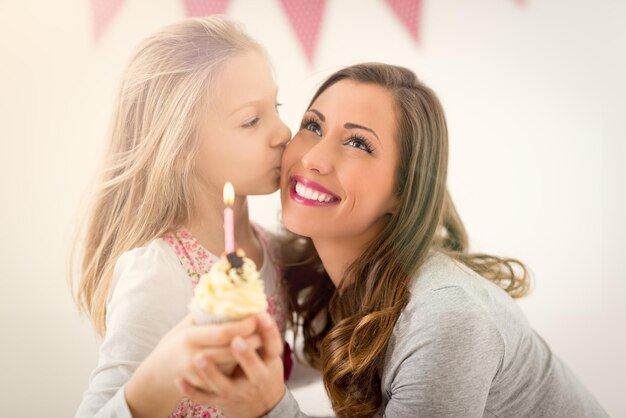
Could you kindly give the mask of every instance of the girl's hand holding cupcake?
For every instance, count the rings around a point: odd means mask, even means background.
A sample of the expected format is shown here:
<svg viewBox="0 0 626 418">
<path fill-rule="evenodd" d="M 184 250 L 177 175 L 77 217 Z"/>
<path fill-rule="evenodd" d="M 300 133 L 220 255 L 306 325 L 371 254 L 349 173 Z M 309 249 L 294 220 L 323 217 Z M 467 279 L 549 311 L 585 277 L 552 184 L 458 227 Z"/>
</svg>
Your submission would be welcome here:
<svg viewBox="0 0 626 418">
<path fill-rule="evenodd" d="M 233 369 L 237 363 L 237 359 L 232 353 L 230 347 L 232 340 L 241 341 L 254 351 L 261 346 L 261 338 L 257 330 L 257 320 L 253 317 L 221 324 L 197 325 L 190 314 L 164 336 L 152 352 L 138 368 L 126 385 L 125 396 L 133 417 L 149 416 L 171 410 L 179 401 L 181 396 L 174 383 L 181 378 L 198 386 L 206 385 L 206 380 L 203 375 L 198 373 L 198 361 L 205 358 L 211 359 L 213 367 L 222 372 Z M 154 400 L 146 395 L 150 392 L 154 393 Z"/>
<path fill-rule="evenodd" d="M 261 341 L 262 348 L 259 350 L 249 343 L 250 338 L 233 337 L 229 348 L 240 367 L 229 377 L 219 369 L 210 353 L 199 353 L 193 363 L 194 374 L 202 380 L 200 385 L 196 384 L 185 378 L 177 379 L 176 384 L 181 395 L 197 403 L 215 405 L 228 416 L 239 417 L 259 417 L 270 411 L 281 399 L 285 392 L 282 356 L 283 342 L 275 322 L 268 314 L 256 315 L 257 328 Z"/>
</svg>

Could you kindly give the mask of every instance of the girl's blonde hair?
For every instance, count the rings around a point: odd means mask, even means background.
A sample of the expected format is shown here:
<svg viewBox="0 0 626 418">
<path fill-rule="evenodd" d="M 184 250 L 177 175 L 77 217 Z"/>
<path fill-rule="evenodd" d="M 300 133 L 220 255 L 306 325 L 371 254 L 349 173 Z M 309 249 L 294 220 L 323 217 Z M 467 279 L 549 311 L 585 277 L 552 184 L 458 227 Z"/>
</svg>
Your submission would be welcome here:
<svg viewBox="0 0 626 418">
<path fill-rule="evenodd" d="M 140 46 L 131 60 L 123 76 L 116 103 L 104 161 L 91 202 L 86 222 L 81 227 L 84 231 L 84 247 L 82 252 L 78 251 L 80 238 L 76 240 L 72 256 L 73 261 L 81 258 L 78 285 L 74 295 L 79 308 L 89 314 L 99 335 L 105 334 L 106 300 L 110 289 L 113 270 L 119 256 L 126 251 L 141 246 L 171 230 L 191 216 L 194 207 L 191 178 L 198 134 L 197 129 L 203 111 L 207 111 L 206 93 L 219 69 L 227 59 L 251 50 L 263 52 L 262 47 L 227 19 L 214 17 L 186 19 L 163 29 L 146 39 Z"/>
</svg>

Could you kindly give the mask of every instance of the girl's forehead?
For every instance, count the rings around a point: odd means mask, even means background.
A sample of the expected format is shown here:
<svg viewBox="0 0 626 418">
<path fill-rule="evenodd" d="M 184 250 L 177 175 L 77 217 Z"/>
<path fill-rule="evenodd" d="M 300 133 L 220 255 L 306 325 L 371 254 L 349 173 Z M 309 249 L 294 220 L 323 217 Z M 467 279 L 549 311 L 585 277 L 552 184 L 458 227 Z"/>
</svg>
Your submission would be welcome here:
<svg viewBox="0 0 626 418">
<path fill-rule="evenodd" d="M 274 102 L 277 92 L 277 88 L 269 62 L 264 55 L 256 51 L 249 52 L 229 58 L 221 67 L 210 83 L 209 102 L 213 102 L 214 107 L 220 108 L 229 113 L 247 104 L 253 105 L 257 102 L 270 100 Z"/>
</svg>

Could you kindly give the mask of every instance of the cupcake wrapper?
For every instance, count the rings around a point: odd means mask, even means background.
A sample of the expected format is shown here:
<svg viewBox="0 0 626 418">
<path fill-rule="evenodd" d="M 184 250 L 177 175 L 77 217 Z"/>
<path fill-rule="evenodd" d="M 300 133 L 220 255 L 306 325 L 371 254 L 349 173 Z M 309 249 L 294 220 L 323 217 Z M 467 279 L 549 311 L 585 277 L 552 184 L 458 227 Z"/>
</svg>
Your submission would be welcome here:
<svg viewBox="0 0 626 418">
<path fill-rule="evenodd" d="M 204 311 L 193 303 L 193 300 L 190 305 L 189 309 L 193 317 L 194 321 L 197 325 L 218 324 L 224 323 L 236 320 L 236 318 L 229 317 L 216 315 L 208 313 Z"/>
<path fill-rule="evenodd" d="M 196 325 L 220 324 L 221 324 L 236 320 L 232 318 L 220 317 L 205 313 L 199 312 L 193 312 L 193 318 Z"/>
<path fill-rule="evenodd" d="M 229 322 L 234 321 L 241 320 L 249 316 L 259 314 L 266 312 L 266 308 L 263 309 L 257 312 L 249 312 L 245 315 L 239 316 L 233 317 L 235 316 L 218 315 L 209 313 L 204 310 L 197 304 L 195 299 L 192 299 L 189 305 L 189 311 L 192 315 L 195 323 L 199 325 L 210 324 L 216 324 Z"/>
</svg>

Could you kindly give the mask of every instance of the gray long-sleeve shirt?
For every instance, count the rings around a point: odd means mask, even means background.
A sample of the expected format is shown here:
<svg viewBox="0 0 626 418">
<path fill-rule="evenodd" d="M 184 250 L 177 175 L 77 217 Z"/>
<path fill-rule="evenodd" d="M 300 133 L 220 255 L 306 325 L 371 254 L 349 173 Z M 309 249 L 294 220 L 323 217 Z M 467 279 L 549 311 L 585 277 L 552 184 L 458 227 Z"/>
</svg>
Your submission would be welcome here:
<svg viewBox="0 0 626 418">
<path fill-rule="evenodd" d="M 397 321 L 387 349 L 381 372 L 383 402 L 377 416 L 396 418 L 415 417 L 483 417 L 584 418 L 607 417 L 606 413 L 594 398 L 532 328 L 517 305 L 501 288 L 445 255 L 438 253 L 432 255 L 422 267 L 412 285 L 410 301 Z M 267 418 L 305 417 L 288 391 L 278 405 L 268 414 Z"/>
</svg>

